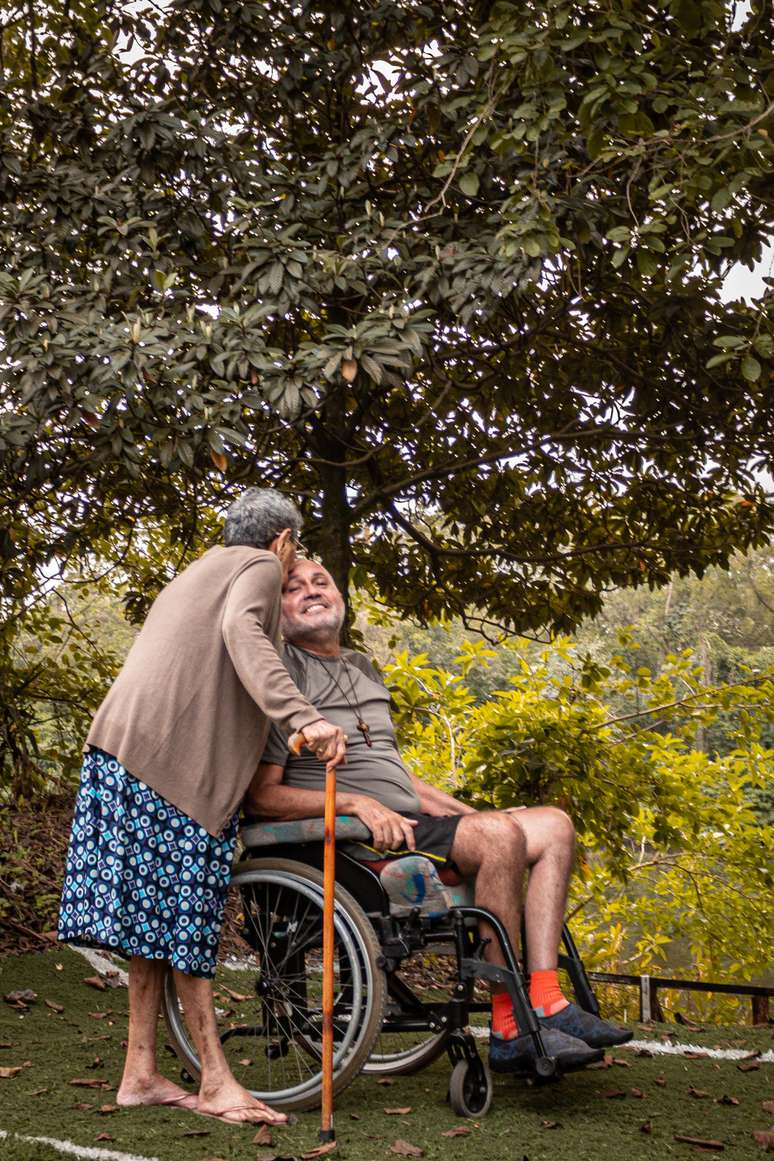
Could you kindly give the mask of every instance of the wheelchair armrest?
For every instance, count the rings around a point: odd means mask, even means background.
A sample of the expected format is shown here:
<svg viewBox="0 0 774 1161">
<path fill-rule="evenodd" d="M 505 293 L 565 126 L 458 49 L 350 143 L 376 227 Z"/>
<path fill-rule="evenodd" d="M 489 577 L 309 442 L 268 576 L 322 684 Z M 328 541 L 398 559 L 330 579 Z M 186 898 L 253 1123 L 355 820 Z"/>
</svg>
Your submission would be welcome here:
<svg viewBox="0 0 774 1161">
<path fill-rule="evenodd" d="M 324 841 L 324 820 L 320 818 L 287 821 L 263 821 L 247 820 L 241 828 L 241 837 L 246 847 L 250 848 L 265 847 L 281 844 L 315 842 Z M 370 831 L 360 819 L 350 816 L 337 816 L 335 824 L 337 840 L 357 841 L 368 840 L 371 836 Z"/>
</svg>

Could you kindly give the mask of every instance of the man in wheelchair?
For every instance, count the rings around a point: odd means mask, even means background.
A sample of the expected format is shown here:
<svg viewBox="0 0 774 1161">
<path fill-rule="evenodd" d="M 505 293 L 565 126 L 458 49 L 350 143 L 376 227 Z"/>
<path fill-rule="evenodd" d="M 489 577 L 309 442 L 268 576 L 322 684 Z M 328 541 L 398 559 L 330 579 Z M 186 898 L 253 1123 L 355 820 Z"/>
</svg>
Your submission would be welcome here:
<svg viewBox="0 0 774 1161">
<path fill-rule="evenodd" d="M 389 707 L 389 692 L 367 656 L 341 647 L 340 633 L 344 618 L 344 602 L 329 573 L 313 560 L 299 559 L 290 573 L 283 592 L 283 633 L 287 643 L 285 662 L 297 686 L 327 719 L 342 727 L 348 737 L 347 763 L 337 771 L 337 813 L 359 818 L 371 832 L 373 849 L 388 860 L 420 852 L 439 868 L 450 867 L 466 878 L 475 878 L 475 903 L 500 918 L 514 949 L 518 950 L 523 919 L 530 1002 L 538 1019 L 545 1049 L 566 1072 L 599 1059 L 601 1047 L 625 1043 L 632 1034 L 565 999 L 558 976 L 558 957 L 575 843 L 574 825 L 564 811 L 551 807 L 522 807 L 480 812 L 410 774 L 398 754 Z M 284 735 L 275 726 L 245 800 L 246 813 L 268 819 L 296 820 L 323 816 L 325 767 L 311 752 L 289 753 Z M 490 1065 L 494 1071 L 524 1073 L 535 1056 L 533 1037 L 520 1032 L 508 990 L 492 982 Z M 505 966 L 499 940 L 491 938 L 483 954 L 493 965 Z M 482 938 L 493 934 L 482 921 Z"/>
</svg>

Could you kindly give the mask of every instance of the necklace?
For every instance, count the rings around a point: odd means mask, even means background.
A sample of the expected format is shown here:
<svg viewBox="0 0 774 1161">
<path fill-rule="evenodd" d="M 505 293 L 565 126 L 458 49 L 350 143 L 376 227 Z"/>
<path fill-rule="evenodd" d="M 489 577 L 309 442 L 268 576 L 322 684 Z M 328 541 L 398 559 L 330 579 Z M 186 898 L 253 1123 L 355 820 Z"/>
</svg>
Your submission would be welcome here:
<svg viewBox="0 0 774 1161">
<path fill-rule="evenodd" d="M 323 658 L 300 647 L 294 646 L 302 652 L 319 663 L 328 674 L 344 698 L 349 708 L 354 714 L 356 718 L 357 728 L 361 733 L 368 748 L 372 748 L 373 744 L 369 727 L 363 717 L 359 701 L 350 669 L 344 657 L 339 658 L 349 683 L 352 700 L 348 696 L 332 669 Z"/>
</svg>

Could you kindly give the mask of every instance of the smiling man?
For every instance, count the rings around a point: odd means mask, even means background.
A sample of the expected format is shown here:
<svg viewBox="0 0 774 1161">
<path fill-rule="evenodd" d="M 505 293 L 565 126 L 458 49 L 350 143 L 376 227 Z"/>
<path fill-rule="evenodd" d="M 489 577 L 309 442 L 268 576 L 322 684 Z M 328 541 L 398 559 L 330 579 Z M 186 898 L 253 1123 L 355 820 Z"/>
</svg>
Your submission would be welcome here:
<svg viewBox="0 0 774 1161">
<path fill-rule="evenodd" d="M 282 590 L 282 629 L 286 641 L 285 662 L 297 686 L 321 713 L 348 735 L 347 763 L 337 769 L 337 813 L 359 817 L 372 833 L 373 845 L 391 859 L 417 850 L 440 866 L 452 866 L 466 877 L 476 877 L 476 903 L 499 915 L 518 951 L 522 912 L 526 924 L 530 998 L 541 1023 L 546 1051 L 559 1057 L 565 1071 L 598 1060 L 602 1046 L 624 1043 L 631 1034 L 579 1009 L 562 995 L 557 973 L 558 952 L 576 840 L 572 823 L 565 813 L 551 806 L 480 812 L 410 774 L 400 758 L 390 713 L 390 694 L 367 656 L 340 646 L 340 633 L 345 613 L 343 600 L 328 571 L 312 560 L 297 560 Z M 311 754 L 291 755 L 282 732 L 273 730 L 244 804 L 248 813 L 268 818 L 297 819 L 323 816 L 325 767 Z M 520 1035 L 507 992 L 493 989 L 490 1063 L 496 1071 L 528 1073 L 534 1051 L 531 1036 Z M 484 952 L 492 963 L 503 962 L 495 939 Z M 523 900 L 523 882 L 528 871 L 528 886 Z"/>
</svg>

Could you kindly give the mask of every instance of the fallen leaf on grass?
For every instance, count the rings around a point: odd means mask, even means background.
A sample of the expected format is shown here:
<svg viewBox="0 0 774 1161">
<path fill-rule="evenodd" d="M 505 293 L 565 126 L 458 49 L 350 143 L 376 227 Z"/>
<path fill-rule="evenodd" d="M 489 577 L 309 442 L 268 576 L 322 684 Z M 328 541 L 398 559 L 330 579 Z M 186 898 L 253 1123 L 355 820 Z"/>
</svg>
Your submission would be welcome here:
<svg viewBox="0 0 774 1161">
<path fill-rule="evenodd" d="M 625 1090 L 617 1089 L 610 1089 L 602 1092 L 600 1096 L 605 1099 L 611 1099 L 624 1098 L 628 1095 Z"/>
<path fill-rule="evenodd" d="M 450 1138 L 455 1137 L 468 1135 L 471 1133 L 471 1129 L 465 1126 L 456 1126 L 441 1133 L 442 1137 Z"/>
<path fill-rule="evenodd" d="M 641 1133 L 648 1135 L 652 1134 L 652 1122 L 649 1120 L 641 1124 L 639 1128 Z"/>
<path fill-rule="evenodd" d="M 541 1123 L 541 1127 L 545 1129 L 554 1129 L 561 1128 L 561 1123 L 557 1121 L 543 1120 Z"/>
<path fill-rule="evenodd" d="M 247 1067 L 252 1066 L 253 1062 L 251 1058 L 241 1058 L 238 1063 L 242 1066 Z"/>
<path fill-rule="evenodd" d="M 617 1058 L 613 1057 L 612 1062 L 613 1064 L 621 1067 L 630 1068 L 631 1066 L 631 1062 L 622 1058 Z"/>
<path fill-rule="evenodd" d="M 708 1053 L 705 1051 L 687 1051 L 683 1053 L 684 1059 L 695 1059 L 708 1058 Z"/>
<path fill-rule="evenodd" d="M 410 1114 L 413 1110 L 411 1106 L 406 1106 L 404 1107 L 384 1108 L 383 1112 L 387 1115 L 405 1115 Z"/>
<path fill-rule="evenodd" d="M 394 1081 L 390 1078 L 380 1078 L 375 1082 L 379 1085 L 386 1086 L 390 1086 L 394 1084 Z"/>
<path fill-rule="evenodd" d="M 761 1102 L 761 1107 L 766 1113 L 774 1114 L 774 1100 L 765 1100 Z"/>
<path fill-rule="evenodd" d="M 72 1106 L 75 1110 L 83 1112 L 89 1112 L 94 1109 L 94 1105 L 90 1103 L 84 1102 L 77 1102 Z"/>
<path fill-rule="evenodd" d="M 325 1143 L 299 1155 L 305 1161 L 311 1161 L 311 1159 L 319 1157 L 331 1152 L 337 1148 L 336 1140 Z"/>
<path fill-rule="evenodd" d="M 739 1062 L 737 1065 L 737 1069 L 742 1072 L 750 1072 L 759 1070 L 760 1064 L 756 1059 L 744 1062 Z"/>
<path fill-rule="evenodd" d="M 724 1094 L 720 1097 L 715 1099 L 715 1103 L 728 1106 L 737 1106 L 741 1103 L 738 1098 Z"/>
<path fill-rule="evenodd" d="M 774 1151 L 774 1130 L 754 1130 L 752 1136 L 765 1152 Z"/>
<path fill-rule="evenodd" d="M 698 1089 L 693 1086 L 689 1086 L 688 1093 L 690 1096 L 696 1099 L 702 1099 L 707 1098 L 709 1094 L 706 1090 L 702 1090 Z"/>
<path fill-rule="evenodd" d="M 69 1083 L 71 1086 L 92 1088 L 99 1089 L 110 1089 L 110 1084 L 105 1078 L 73 1078 Z"/>
<path fill-rule="evenodd" d="M 354 1121 L 360 1120 L 360 1115 L 356 1113 L 350 1113 L 349 1115 L 351 1120 L 356 1120 Z"/>
<path fill-rule="evenodd" d="M 718 1151 L 722 1151 L 725 1147 L 722 1142 L 712 1139 L 706 1139 L 698 1138 L 682 1134 L 674 1134 L 674 1140 L 678 1142 L 686 1143 L 703 1150 Z"/>
<path fill-rule="evenodd" d="M 238 992 L 226 987 L 224 990 L 227 996 L 232 1000 L 236 1002 L 244 1002 L 256 998 L 255 995 L 251 996 L 251 995 Z"/>
<path fill-rule="evenodd" d="M 64 1006 L 54 1001 L 48 999 L 44 999 L 44 1004 L 50 1009 L 56 1013 L 60 1014 L 64 1012 Z"/>
<path fill-rule="evenodd" d="M 102 1066 L 104 1062 L 102 1058 L 97 1055 L 92 1062 L 86 1066 L 88 1070 L 93 1070 Z"/>
<path fill-rule="evenodd" d="M 56 971 L 60 972 L 64 970 L 64 965 L 61 963 L 56 963 L 54 966 Z"/>
<path fill-rule="evenodd" d="M 10 1048 L 14 1046 L 13 1042 L 9 1041 L 0 1041 L 0 1049 L 6 1049 Z"/>
<path fill-rule="evenodd" d="M 258 1145 L 271 1146 L 273 1143 L 273 1137 L 271 1131 L 266 1124 L 260 1126 L 258 1130 L 253 1138 L 252 1143 Z"/>
<path fill-rule="evenodd" d="M 106 991 L 108 986 L 104 979 L 100 976 L 91 976 L 83 979 L 83 983 L 96 989 L 102 991 Z"/>
<path fill-rule="evenodd" d="M 398 1155 L 405 1156 L 420 1157 L 424 1155 L 424 1150 L 402 1139 L 397 1139 L 389 1148 L 389 1152 Z"/>
<path fill-rule="evenodd" d="M 692 1031 L 701 1032 L 705 1031 L 704 1027 L 683 1016 L 681 1013 L 676 1011 L 674 1014 L 676 1022 Z"/>
<path fill-rule="evenodd" d="M 661 1076 L 656 1077 L 654 1081 L 655 1084 L 660 1087 L 666 1087 L 667 1083 L 666 1079 L 663 1075 L 659 1075 Z"/>
<path fill-rule="evenodd" d="M 23 1067 L 21 1064 L 20 1066 L 0 1067 L 0 1078 L 5 1079 L 13 1078 L 23 1071 Z"/>
<path fill-rule="evenodd" d="M 587 1071 L 594 1070 L 603 1070 L 612 1067 L 613 1061 L 613 1057 L 607 1053 L 601 1061 L 596 1062 L 587 1066 Z"/>
<path fill-rule="evenodd" d="M 114 1113 L 119 1110 L 117 1104 L 103 1104 L 97 1109 L 97 1113 L 101 1115 L 108 1115 Z"/>
<path fill-rule="evenodd" d="M 110 1015 L 111 1011 L 105 1012 L 88 1012 L 87 1015 L 91 1018 L 98 1020 L 104 1019 Z"/>
<path fill-rule="evenodd" d="M 30 989 L 14 990 L 3 997 L 5 1002 L 13 1006 L 27 1006 L 32 1004 L 36 1001 L 38 997 L 36 993 Z"/>
<path fill-rule="evenodd" d="M 96 1141 L 112 1141 L 116 1139 L 108 1133 L 104 1132 L 99 1134 L 95 1138 Z"/>
<path fill-rule="evenodd" d="M 630 1090 L 630 1095 L 636 1099 L 644 1099 L 646 1095 L 644 1091 L 636 1087 L 632 1087 Z"/>
<path fill-rule="evenodd" d="M 45 1094 L 50 1090 L 46 1087 L 30 1092 L 28 1095 L 31 1097 L 36 1097 Z"/>
</svg>

